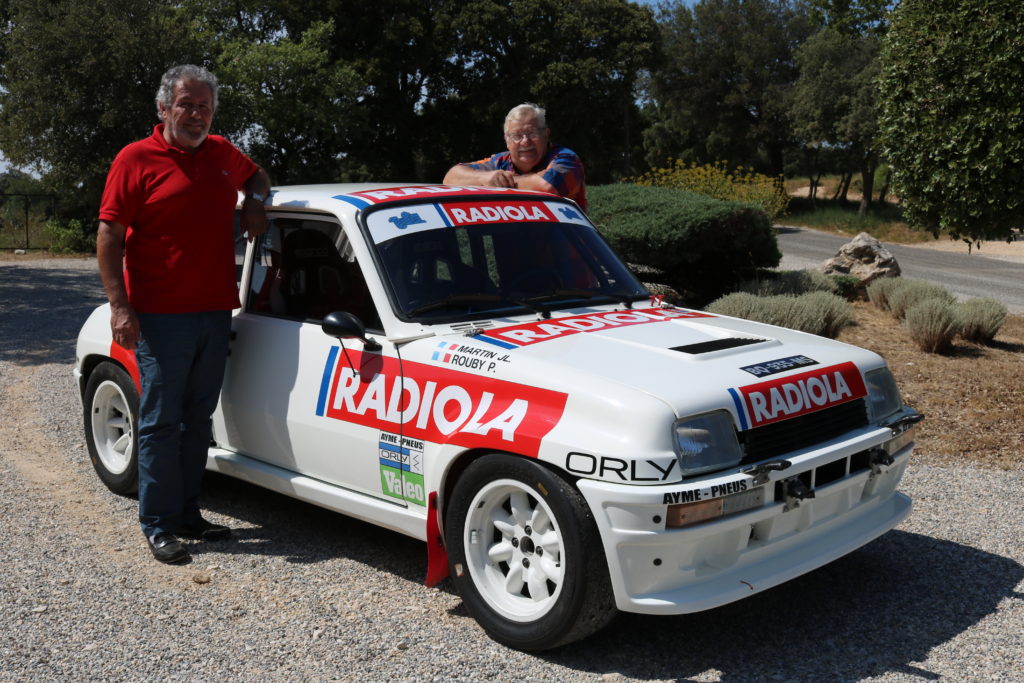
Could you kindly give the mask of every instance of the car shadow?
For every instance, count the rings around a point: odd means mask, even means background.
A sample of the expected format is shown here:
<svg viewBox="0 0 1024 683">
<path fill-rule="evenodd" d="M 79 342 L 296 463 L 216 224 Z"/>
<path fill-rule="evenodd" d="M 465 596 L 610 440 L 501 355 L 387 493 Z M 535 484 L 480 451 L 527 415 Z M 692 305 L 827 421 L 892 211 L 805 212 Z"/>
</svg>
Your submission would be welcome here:
<svg viewBox="0 0 1024 683">
<path fill-rule="evenodd" d="M 0 359 L 21 366 L 74 361 L 77 337 L 79 330 L 94 308 L 106 301 L 95 267 L 85 268 L 76 263 L 72 268 L 44 268 L 21 264 L 0 266 L 0 329 L 4 330 L 0 338 Z"/>
<path fill-rule="evenodd" d="M 594 673 L 617 672 L 627 677 L 684 679 L 712 669 L 719 672 L 721 681 L 772 678 L 783 680 L 859 680 L 891 672 L 937 681 L 941 676 L 913 664 L 927 659 L 932 649 L 945 643 L 995 611 L 1002 599 L 1024 599 L 1015 587 L 1024 579 L 1024 566 L 1012 560 L 957 543 L 897 530 L 889 533 L 865 547 L 807 575 L 747 599 L 709 611 L 688 615 L 665 617 L 622 614 L 609 627 L 582 643 L 545 655 L 549 662 Z"/>
<path fill-rule="evenodd" d="M 530 656 L 579 671 L 644 679 L 685 679 L 710 670 L 720 672 L 720 680 L 744 680 L 775 676 L 783 680 L 855 680 L 893 672 L 935 681 L 941 677 L 914 664 L 927 659 L 929 652 L 993 613 L 1004 598 L 1024 599 L 1015 587 L 1024 579 L 1024 567 L 1013 560 L 961 544 L 897 530 L 814 572 L 739 602 L 696 614 L 673 616 L 620 614 L 609 626 L 586 640 Z M 205 508 L 248 522 L 252 527 L 235 530 L 232 541 L 215 545 L 216 552 L 279 556 L 298 564 L 312 564 L 343 557 L 417 584 L 424 582 L 426 549 L 420 541 L 217 474 L 208 472 L 203 503 Z M 449 612 L 469 618 L 461 602 Z M 438 588 L 452 595 L 454 587 L 446 580 Z M 204 552 L 201 544 L 192 548 L 195 555 Z"/>
<path fill-rule="evenodd" d="M 426 566 L 425 546 L 421 541 L 218 473 L 206 472 L 201 503 L 204 509 L 246 522 L 246 526 L 234 528 L 229 539 L 210 546 L 201 543 L 189 547 L 194 556 L 208 552 L 283 557 L 288 562 L 296 564 L 313 564 L 342 557 L 365 564 L 416 583 L 423 583 Z"/>
</svg>

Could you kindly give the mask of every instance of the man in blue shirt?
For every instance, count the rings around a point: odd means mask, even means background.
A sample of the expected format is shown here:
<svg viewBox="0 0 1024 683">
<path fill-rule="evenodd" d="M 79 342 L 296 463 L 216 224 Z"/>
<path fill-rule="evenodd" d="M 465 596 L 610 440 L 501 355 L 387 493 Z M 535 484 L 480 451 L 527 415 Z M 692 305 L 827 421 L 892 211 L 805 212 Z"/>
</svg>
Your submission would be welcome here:
<svg viewBox="0 0 1024 683">
<path fill-rule="evenodd" d="M 587 209 L 584 166 L 573 150 L 550 144 L 550 131 L 546 124 L 545 110 L 536 104 L 524 103 L 513 108 L 506 117 L 504 124 L 504 134 L 507 150 L 476 162 L 456 164 L 445 174 L 444 183 L 449 185 L 505 187 L 535 190 L 567 197 L 577 202 L 583 210 Z"/>
</svg>

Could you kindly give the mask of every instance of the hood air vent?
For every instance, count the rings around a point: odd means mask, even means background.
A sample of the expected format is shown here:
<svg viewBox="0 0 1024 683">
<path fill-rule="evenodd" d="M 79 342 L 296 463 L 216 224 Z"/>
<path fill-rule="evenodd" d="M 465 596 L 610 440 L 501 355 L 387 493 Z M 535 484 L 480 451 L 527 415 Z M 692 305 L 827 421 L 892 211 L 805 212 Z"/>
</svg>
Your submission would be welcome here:
<svg viewBox="0 0 1024 683">
<path fill-rule="evenodd" d="M 697 343 L 674 347 L 671 347 L 672 350 L 693 355 L 703 354 L 721 350 L 745 346 L 765 342 L 769 340 L 758 338 L 724 338 L 710 341 Z"/>
<path fill-rule="evenodd" d="M 487 320 L 475 321 L 450 324 L 450 328 L 454 331 L 469 334 L 475 333 L 473 332 L 476 331 L 494 327 L 493 321 Z"/>
</svg>

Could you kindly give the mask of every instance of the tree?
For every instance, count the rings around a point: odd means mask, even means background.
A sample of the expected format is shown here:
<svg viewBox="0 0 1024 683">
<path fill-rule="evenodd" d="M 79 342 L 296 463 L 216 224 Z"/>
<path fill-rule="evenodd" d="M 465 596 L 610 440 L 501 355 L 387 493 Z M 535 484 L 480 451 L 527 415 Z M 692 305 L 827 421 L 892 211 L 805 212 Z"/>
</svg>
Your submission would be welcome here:
<svg viewBox="0 0 1024 683">
<path fill-rule="evenodd" d="M 897 0 L 808 0 L 810 7 L 810 13 L 815 22 L 824 27 L 828 27 L 843 33 L 863 36 L 875 33 L 884 33 L 886 25 L 886 16 Z"/>
<path fill-rule="evenodd" d="M 875 171 L 880 160 L 877 141 L 876 80 L 879 68 L 878 56 L 879 40 L 873 35 L 861 35 L 826 27 L 807 40 L 796 52 L 800 75 L 788 97 L 788 111 L 794 123 L 794 132 L 807 143 L 819 146 L 823 143 L 847 152 L 861 175 L 863 188 L 859 212 L 862 216 L 871 205 Z"/>
<path fill-rule="evenodd" d="M 95 218 L 106 172 L 112 159 L 125 144 L 148 135 L 157 120 L 154 99 L 159 78 L 169 65 L 186 61 L 201 61 L 202 51 L 194 40 L 187 17 L 160 0 L 108 0 L 100 4 L 85 0 L 10 0 L 6 7 L 10 20 L 0 27 L 5 60 L 0 67 L 0 147 L 11 165 L 39 172 L 48 188 L 59 193 L 65 205 L 64 211 Z"/>
<path fill-rule="evenodd" d="M 479 0 L 458 3 L 446 26 L 457 39 L 445 82 L 449 95 L 437 103 L 436 115 L 443 119 L 453 118 L 463 122 L 450 142 L 451 160 L 475 159 L 504 148 L 500 128 L 507 110 L 523 101 L 534 101 L 547 108 L 555 142 L 573 148 L 584 161 L 589 182 L 604 182 L 635 173 L 639 154 L 639 114 L 636 104 L 639 75 L 654 63 L 657 28 L 650 10 L 623 0 L 579 0 L 569 3 L 558 0 Z"/>
<path fill-rule="evenodd" d="M 1024 4 L 1002 0 L 975 0 L 969 4 L 954 0 L 904 0 L 892 15 L 890 30 L 883 43 L 882 55 L 880 132 L 886 156 L 891 163 L 894 189 L 902 197 L 906 218 L 936 234 L 943 232 L 970 240 L 1009 238 L 1012 228 L 1024 225 L 1024 79 Z"/>
<path fill-rule="evenodd" d="M 378 179 L 412 179 L 438 181 L 454 162 L 479 159 L 503 148 L 501 125 L 507 110 L 524 101 L 534 101 L 548 108 L 555 141 L 573 148 L 584 159 L 591 182 L 631 173 L 629 132 L 635 124 L 636 81 L 653 56 L 656 28 L 650 10 L 622 0 L 580 0 L 569 4 L 560 0 L 383 0 L 373 3 L 332 0 L 314 5 L 307 0 L 291 0 L 277 5 L 290 35 L 301 35 L 315 18 L 333 18 L 336 28 L 331 44 L 331 58 L 352 66 L 367 82 L 358 109 L 367 125 L 346 151 L 346 163 L 352 175 Z"/>
<path fill-rule="evenodd" d="M 52 189 L 75 204 L 65 212 L 92 221 L 110 162 L 123 145 L 148 135 L 156 122 L 154 97 L 159 77 L 170 65 L 191 61 L 212 68 L 223 86 L 213 131 L 227 135 L 282 183 L 343 180 L 438 181 L 453 162 L 480 158 L 501 148 L 502 117 L 514 105 L 529 99 L 548 107 L 557 140 L 582 154 L 592 183 L 635 172 L 629 165 L 636 143 L 636 82 L 654 54 L 656 27 L 650 9 L 622 0 L 421 0 L 280 0 L 271 4 L 254 0 L 0 0 L 0 149 L 14 166 L 35 169 Z"/>
<path fill-rule="evenodd" d="M 217 59 L 218 78 L 225 84 L 218 120 L 226 123 L 233 138 L 243 142 L 247 152 L 267 169 L 276 185 L 342 180 L 343 152 L 352 148 L 367 123 L 359 113 L 358 100 L 365 84 L 350 65 L 330 59 L 328 47 L 334 31 L 333 21 L 315 22 L 296 41 L 285 35 L 277 35 L 269 41 L 238 39 L 226 43 Z"/>
<path fill-rule="evenodd" d="M 814 30 L 803 0 L 702 0 L 691 8 L 677 1 L 661 17 L 664 65 L 651 76 L 652 126 L 644 133 L 648 162 L 656 167 L 672 156 L 705 163 L 723 160 L 732 165 L 750 165 L 774 175 L 782 174 L 785 154 L 794 144 L 784 105 L 784 95 L 799 75 L 793 52 Z"/>
</svg>

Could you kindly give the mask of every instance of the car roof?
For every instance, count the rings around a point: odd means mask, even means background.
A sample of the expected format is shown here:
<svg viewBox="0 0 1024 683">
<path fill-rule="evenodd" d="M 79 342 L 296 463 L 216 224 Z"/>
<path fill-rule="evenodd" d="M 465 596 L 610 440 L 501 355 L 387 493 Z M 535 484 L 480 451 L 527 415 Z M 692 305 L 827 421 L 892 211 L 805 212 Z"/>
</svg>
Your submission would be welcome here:
<svg viewBox="0 0 1024 683">
<path fill-rule="evenodd" d="M 357 211 L 375 204 L 420 197 L 426 200 L 435 200 L 445 197 L 492 196 L 497 195 L 521 198 L 535 198 L 539 195 L 547 200 L 561 199 L 553 194 L 504 188 L 467 187 L 420 183 L 378 183 L 344 183 L 274 186 L 267 206 L 302 209 L 316 209 L 333 212 Z"/>
</svg>

